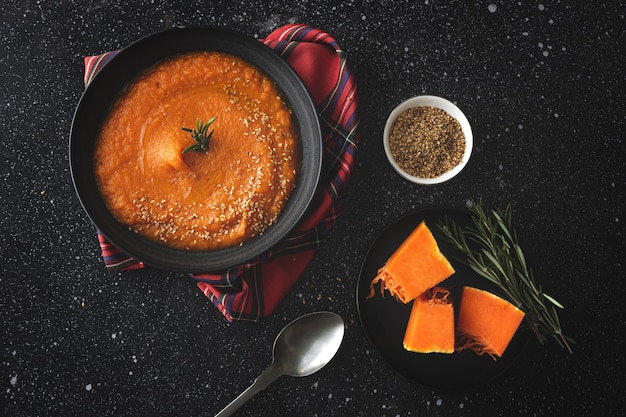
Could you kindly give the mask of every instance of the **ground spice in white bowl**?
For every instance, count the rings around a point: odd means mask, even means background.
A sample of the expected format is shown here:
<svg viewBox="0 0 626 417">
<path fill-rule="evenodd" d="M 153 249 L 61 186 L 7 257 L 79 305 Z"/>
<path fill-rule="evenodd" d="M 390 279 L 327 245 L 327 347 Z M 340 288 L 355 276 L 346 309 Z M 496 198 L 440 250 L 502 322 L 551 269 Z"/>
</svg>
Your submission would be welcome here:
<svg viewBox="0 0 626 417">
<path fill-rule="evenodd" d="M 470 158 L 473 142 L 471 128 L 464 114 L 454 104 L 442 98 L 433 96 L 418 96 L 401 103 L 390 115 L 385 126 L 384 137 L 385 152 L 393 168 L 405 178 L 413 182 L 423 184 L 437 184 L 448 180 L 460 172 Z"/>
</svg>

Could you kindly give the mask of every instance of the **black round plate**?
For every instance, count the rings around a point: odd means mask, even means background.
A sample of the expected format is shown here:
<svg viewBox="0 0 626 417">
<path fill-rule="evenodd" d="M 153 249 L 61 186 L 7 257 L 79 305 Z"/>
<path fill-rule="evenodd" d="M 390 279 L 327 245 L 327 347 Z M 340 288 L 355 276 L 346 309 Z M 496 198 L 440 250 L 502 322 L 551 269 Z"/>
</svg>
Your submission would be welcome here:
<svg viewBox="0 0 626 417">
<path fill-rule="evenodd" d="M 370 293 L 370 283 L 379 269 L 415 228 L 424 220 L 435 237 L 442 252 L 455 268 L 456 273 L 440 284 L 451 291 L 454 301 L 458 300 L 460 289 L 466 285 L 489 290 L 490 284 L 464 264 L 454 259 L 459 253 L 442 238 L 438 225 L 444 223 L 447 219 L 459 225 L 469 225 L 471 221 L 470 211 L 447 208 L 431 208 L 416 211 L 400 217 L 385 228 L 373 242 L 363 262 L 357 286 L 357 307 L 362 326 L 370 342 L 391 368 L 404 377 L 414 382 L 437 389 L 458 390 L 473 388 L 504 373 L 518 357 L 529 339 L 530 331 L 518 330 L 503 356 L 495 360 L 487 355 L 480 356 L 472 351 L 465 351 L 448 354 L 431 353 L 423 354 L 406 351 L 403 347 L 403 337 L 411 310 L 412 303 L 403 304 L 387 293 L 380 295 L 380 283 L 375 288 L 375 297 L 365 300 Z"/>
<path fill-rule="evenodd" d="M 315 106 L 304 84 L 291 67 L 277 54 L 264 44 L 254 39 L 226 29 L 211 27 L 173 28 L 145 37 L 125 48 L 103 67 L 85 91 L 76 110 L 70 134 L 70 166 L 75 189 L 85 210 L 93 222 L 111 242 L 135 258 L 149 265 L 168 270 L 188 272 L 201 272 L 220 271 L 256 258 L 273 247 L 289 233 L 301 218 L 312 200 L 319 178 L 322 160 L 322 139 Z M 292 110 L 299 129 L 300 145 L 300 159 L 296 187 L 277 222 L 266 230 L 264 234 L 250 240 L 241 246 L 211 251 L 188 251 L 172 249 L 130 232 L 127 227 L 117 222 L 108 210 L 98 190 L 93 172 L 93 157 L 94 145 L 101 126 L 115 100 L 128 84 L 146 69 L 165 59 L 181 53 L 201 50 L 226 52 L 244 59 L 254 65 L 272 79 L 285 97 Z"/>
</svg>

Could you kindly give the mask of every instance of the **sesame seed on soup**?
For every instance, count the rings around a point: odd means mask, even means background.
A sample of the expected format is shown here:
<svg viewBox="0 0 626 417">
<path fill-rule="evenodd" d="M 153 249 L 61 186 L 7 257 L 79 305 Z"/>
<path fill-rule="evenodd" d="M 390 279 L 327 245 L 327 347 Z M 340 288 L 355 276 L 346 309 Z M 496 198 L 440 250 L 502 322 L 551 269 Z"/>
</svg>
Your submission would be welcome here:
<svg viewBox="0 0 626 417">
<path fill-rule="evenodd" d="M 165 61 L 141 74 L 116 101 L 101 130 L 95 149 L 95 173 L 99 189 L 109 209 L 116 219 L 133 231 L 167 246 L 181 249 L 204 250 L 217 249 L 239 245 L 262 233 L 277 220 L 295 186 L 297 167 L 297 136 L 291 113 L 273 82 L 256 67 L 230 54 L 214 52 L 192 52 Z M 194 128 L 197 119 L 206 120 L 217 117 L 210 127 L 213 131 L 207 151 L 182 152 L 195 141 L 184 128 Z"/>
</svg>

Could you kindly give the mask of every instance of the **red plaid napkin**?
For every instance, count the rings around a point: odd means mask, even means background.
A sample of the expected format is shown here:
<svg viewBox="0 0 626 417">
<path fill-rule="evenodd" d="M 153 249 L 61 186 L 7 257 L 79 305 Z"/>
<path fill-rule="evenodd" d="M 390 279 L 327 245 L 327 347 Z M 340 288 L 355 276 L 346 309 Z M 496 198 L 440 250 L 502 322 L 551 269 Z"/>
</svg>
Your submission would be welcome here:
<svg viewBox="0 0 626 417">
<path fill-rule="evenodd" d="M 222 273 L 190 274 L 200 289 L 216 306 L 228 320 L 257 320 L 261 317 L 270 315 L 310 263 L 320 243 L 334 225 L 342 207 L 345 194 L 355 162 L 359 137 L 358 101 L 354 76 L 347 63 L 345 53 L 334 38 L 325 32 L 300 24 L 290 24 L 277 29 L 262 41 L 285 59 L 304 81 L 317 107 L 323 136 L 323 158 L 322 175 L 311 208 L 296 228 L 276 247 L 253 262 L 230 269 Z M 143 269 L 143 264 L 127 255 L 112 244 L 98 230 L 98 236 L 106 268 L 115 270 Z M 85 57 L 85 84 L 87 85 L 97 73 L 118 51 L 113 51 L 101 55 Z"/>
</svg>

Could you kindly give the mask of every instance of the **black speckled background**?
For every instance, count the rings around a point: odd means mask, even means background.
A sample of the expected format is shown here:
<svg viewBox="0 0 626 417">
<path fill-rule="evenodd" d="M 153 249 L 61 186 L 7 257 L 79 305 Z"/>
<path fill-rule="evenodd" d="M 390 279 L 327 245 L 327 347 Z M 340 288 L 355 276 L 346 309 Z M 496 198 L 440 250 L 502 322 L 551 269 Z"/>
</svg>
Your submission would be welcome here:
<svg viewBox="0 0 626 417">
<path fill-rule="evenodd" d="M 1 86 L 0 197 L 0 414 L 10 416 L 212 416 L 248 386 L 270 362 L 273 339 L 286 322 L 317 309 L 338 312 L 347 323 L 345 340 L 336 358 L 320 372 L 307 378 L 282 377 L 241 409 L 240 416 L 403 416 L 624 415 L 626 360 L 626 274 L 624 270 L 624 197 L 626 185 L 626 64 L 626 6 L 621 2 L 518 1 L 251 1 L 247 2 L 151 1 L 7 1 L 0 3 L 0 82 Z M 304 275 L 271 318 L 255 323 L 228 323 L 185 275 L 149 270 L 121 274 L 104 271 L 94 230 L 74 194 L 68 166 L 67 145 L 71 120 L 82 91 L 83 56 L 118 48 L 154 31 L 175 26 L 203 24 L 224 26 L 260 38 L 285 23 L 306 23 L 332 33 L 346 51 L 358 78 L 362 117 L 360 154 L 343 216 Z M 519 235 L 541 285 L 567 307 L 561 315 L 564 330 L 578 341 L 571 356 L 552 343 L 542 346 L 533 340 L 515 365 L 503 378 L 468 392 L 438 391 L 398 378 L 369 344 L 359 324 L 354 294 L 361 262 L 373 238 L 394 218 L 413 209 L 432 206 L 463 207 L 467 200 L 482 198 L 491 206 L 513 205 Z M 459 176 L 444 185 L 424 187 L 407 183 L 387 164 L 380 139 L 386 116 L 400 101 L 419 93 L 446 96 L 464 110 L 474 129 L 475 149 L 469 164 Z"/>
</svg>

